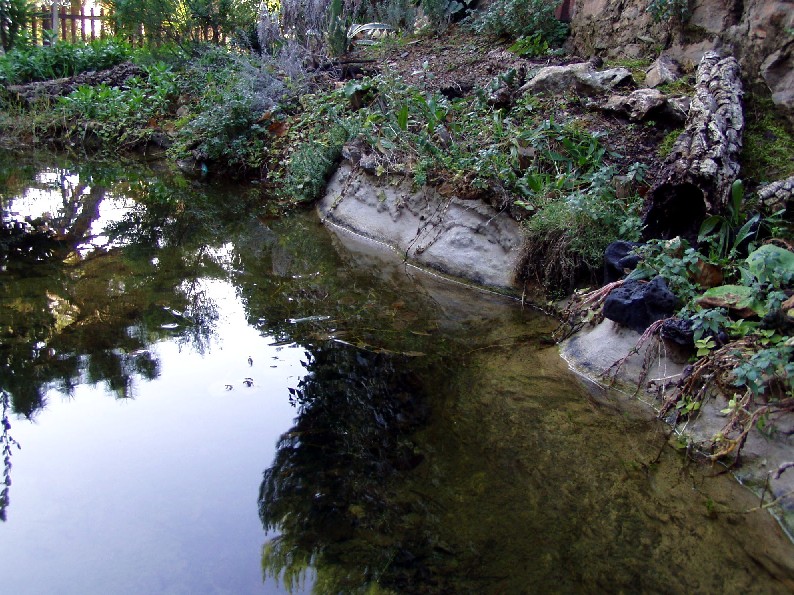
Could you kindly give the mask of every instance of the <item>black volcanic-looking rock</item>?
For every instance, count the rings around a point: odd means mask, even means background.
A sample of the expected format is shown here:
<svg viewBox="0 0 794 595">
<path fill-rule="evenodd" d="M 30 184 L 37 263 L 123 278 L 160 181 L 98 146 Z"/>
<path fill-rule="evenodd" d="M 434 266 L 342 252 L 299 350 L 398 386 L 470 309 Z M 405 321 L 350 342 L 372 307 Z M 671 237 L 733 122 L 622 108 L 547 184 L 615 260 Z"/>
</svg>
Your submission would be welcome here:
<svg viewBox="0 0 794 595">
<path fill-rule="evenodd" d="M 641 333 L 651 324 L 658 320 L 669 317 L 675 312 L 678 304 L 678 299 L 668 288 L 662 277 L 657 277 L 648 283 L 632 279 L 628 280 L 621 286 L 611 291 L 605 301 L 603 310 L 605 317 L 631 329 Z"/>
</svg>

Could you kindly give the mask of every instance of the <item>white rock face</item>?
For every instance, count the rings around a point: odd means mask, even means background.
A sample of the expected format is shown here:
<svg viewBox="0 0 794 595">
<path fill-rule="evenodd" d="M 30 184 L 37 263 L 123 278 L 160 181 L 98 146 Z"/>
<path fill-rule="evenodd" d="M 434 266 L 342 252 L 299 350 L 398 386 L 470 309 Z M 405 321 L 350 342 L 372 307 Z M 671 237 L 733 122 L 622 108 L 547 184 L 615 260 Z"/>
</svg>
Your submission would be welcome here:
<svg viewBox="0 0 794 595">
<path fill-rule="evenodd" d="M 561 66 L 548 66 L 543 68 L 530 80 L 519 89 L 520 93 L 530 92 L 534 94 L 545 93 L 562 93 L 573 90 L 583 94 L 597 93 L 612 89 L 631 80 L 631 72 L 624 68 L 616 68 L 600 71 L 595 69 L 591 63 L 586 62 Z"/>
<path fill-rule="evenodd" d="M 393 176 L 374 177 L 344 163 L 329 182 L 325 195 L 318 206 L 321 217 L 326 221 L 387 245 L 401 254 L 406 260 L 444 274 L 470 281 L 480 285 L 513 290 L 516 286 L 514 273 L 523 239 L 520 225 L 506 213 L 500 213 L 480 201 L 441 196 L 431 188 L 412 189 L 410 179 Z"/>
</svg>

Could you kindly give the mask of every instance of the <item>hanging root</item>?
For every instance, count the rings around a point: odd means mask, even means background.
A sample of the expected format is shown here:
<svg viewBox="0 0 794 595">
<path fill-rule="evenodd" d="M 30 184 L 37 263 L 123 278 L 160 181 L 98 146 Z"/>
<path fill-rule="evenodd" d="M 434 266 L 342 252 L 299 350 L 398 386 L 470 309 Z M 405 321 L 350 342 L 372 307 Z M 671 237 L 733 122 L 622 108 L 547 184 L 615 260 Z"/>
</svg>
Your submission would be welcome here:
<svg viewBox="0 0 794 595">
<path fill-rule="evenodd" d="M 757 338 L 752 336 L 746 336 L 724 345 L 698 360 L 681 379 L 676 388 L 664 401 L 659 413 L 660 419 L 672 415 L 668 422 L 674 425 L 678 423 L 680 417 L 698 410 L 701 405 L 691 406 L 701 403 L 711 394 L 722 394 L 727 398 L 733 395 L 726 423 L 722 429 L 712 440 L 710 459 L 715 461 L 733 455 L 732 466 L 739 461 L 741 450 L 745 444 L 751 431 L 761 421 L 771 415 L 794 412 L 794 398 L 785 398 L 758 405 L 755 400 L 756 395 L 747 387 L 742 394 L 737 394 L 737 388 L 734 383 L 733 371 L 743 360 L 743 355 L 755 350 Z M 682 402 L 688 406 L 682 407 Z"/>
<path fill-rule="evenodd" d="M 609 379 L 609 386 L 613 386 L 621 369 L 630 358 L 638 353 L 647 345 L 636 387 L 635 394 L 638 392 L 647 379 L 651 364 L 655 357 L 660 355 L 662 347 L 662 343 L 659 337 L 660 330 L 662 326 L 667 319 L 663 319 L 654 322 L 646 329 L 632 349 L 622 358 L 613 363 L 610 367 L 603 372 L 602 376 Z M 650 346 L 651 340 L 655 340 L 655 344 Z M 653 349 L 654 345 L 657 349 Z"/>
<path fill-rule="evenodd" d="M 577 293 L 561 314 L 562 321 L 559 327 L 554 331 L 553 336 L 556 341 L 560 342 L 568 338 L 580 330 L 587 324 L 595 325 L 603 321 L 603 304 L 606 298 L 612 290 L 622 285 L 625 280 L 619 280 L 592 291 L 584 293 Z"/>
</svg>

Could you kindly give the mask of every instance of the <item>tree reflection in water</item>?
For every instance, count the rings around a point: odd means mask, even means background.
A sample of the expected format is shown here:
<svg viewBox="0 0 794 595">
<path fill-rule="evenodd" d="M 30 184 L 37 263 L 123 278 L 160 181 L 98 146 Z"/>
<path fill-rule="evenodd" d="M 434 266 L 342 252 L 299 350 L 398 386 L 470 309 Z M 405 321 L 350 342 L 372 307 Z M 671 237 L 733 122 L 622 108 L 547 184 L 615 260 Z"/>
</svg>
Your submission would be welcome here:
<svg viewBox="0 0 794 595">
<path fill-rule="evenodd" d="M 167 337 L 204 354 L 214 334 L 219 315 L 216 304 L 206 290 L 205 279 L 228 278 L 228 253 L 224 248 L 231 229 L 253 207 L 253 197 L 236 191 L 234 201 L 221 198 L 225 189 L 194 185 L 175 171 L 163 176 L 144 167 L 99 162 L 71 163 L 47 156 L 42 163 L 0 153 L 0 387 L 2 391 L 6 481 L 0 484 L 0 512 L 3 516 L 8 500 L 10 443 L 8 413 L 31 418 L 43 407 L 50 389 L 70 396 L 78 384 L 105 385 L 106 390 L 119 398 L 135 397 L 135 382 L 152 380 L 160 375 L 160 363 L 149 347 Z"/>
<path fill-rule="evenodd" d="M 263 568 L 266 575 L 280 579 L 290 591 L 298 587 L 311 565 L 315 592 L 328 593 L 371 591 L 379 587 L 414 593 L 434 591 L 427 583 L 428 577 L 443 575 L 441 567 L 453 563 L 450 550 L 435 537 L 433 526 L 436 512 L 431 501 L 416 490 L 405 489 L 406 478 L 424 459 L 410 436 L 427 421 L 428 409 L 417 375 L 408 371 L 413 366 L 408 357 L 369 352 L 338 344 L 326 344 L 308 353 L 307 373 L 292 395 L 300 410 L 295 426 L 281 437 L 273 466 L 265 472 L 259 499 L 260 516 L 266 530 L 278 532 L 263 548 Z"/>
</svg>

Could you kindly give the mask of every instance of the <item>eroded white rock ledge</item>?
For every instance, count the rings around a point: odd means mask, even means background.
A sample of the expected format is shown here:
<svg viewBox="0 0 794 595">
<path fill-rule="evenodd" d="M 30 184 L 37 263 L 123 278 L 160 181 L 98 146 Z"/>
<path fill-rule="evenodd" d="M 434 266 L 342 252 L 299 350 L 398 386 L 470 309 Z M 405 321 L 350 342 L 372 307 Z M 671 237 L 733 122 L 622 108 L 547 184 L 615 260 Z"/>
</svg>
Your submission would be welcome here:
<svg viewBox="0 0 794 595">
<path fill-rule="evenodd" d="M 322 219 L 387 245 L 399 252 L 409 262 L 481 285 L 511 292 L 517 289 L 515 271 L 523 239 L 520 225 L 505 212 L 499 212 L 480 201 L 441 196 L 432 188 L 413 189 L 410 178 L 391 176 L 372 176 L 345 163 L 334 173 L 318 206 Z"/>
</svg>

